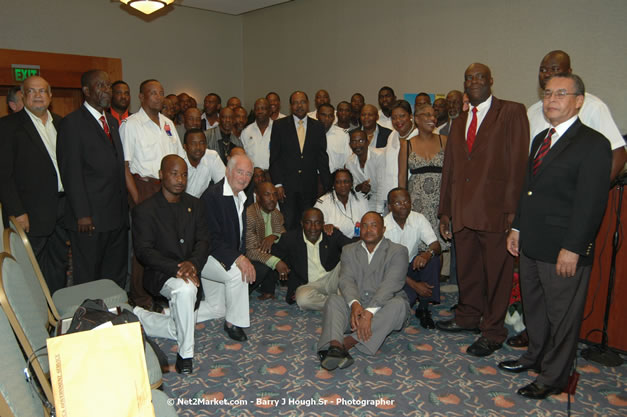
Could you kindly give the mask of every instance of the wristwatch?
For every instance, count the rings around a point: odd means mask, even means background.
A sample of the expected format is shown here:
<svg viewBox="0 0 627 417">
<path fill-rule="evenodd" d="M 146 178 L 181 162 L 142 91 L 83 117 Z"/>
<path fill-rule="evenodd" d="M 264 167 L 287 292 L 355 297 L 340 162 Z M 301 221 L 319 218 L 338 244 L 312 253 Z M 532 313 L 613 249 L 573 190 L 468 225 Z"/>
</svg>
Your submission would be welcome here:
<svg viewBox="0 0 627 417">
<path fill-rule="evenodd" d="M 430 253 L 430 257 L 433 258 L 435 255 L 435 253 L 432 248 L 426 248 L 428 249 L 424 252 L 426 252 Z"/>
</svg>

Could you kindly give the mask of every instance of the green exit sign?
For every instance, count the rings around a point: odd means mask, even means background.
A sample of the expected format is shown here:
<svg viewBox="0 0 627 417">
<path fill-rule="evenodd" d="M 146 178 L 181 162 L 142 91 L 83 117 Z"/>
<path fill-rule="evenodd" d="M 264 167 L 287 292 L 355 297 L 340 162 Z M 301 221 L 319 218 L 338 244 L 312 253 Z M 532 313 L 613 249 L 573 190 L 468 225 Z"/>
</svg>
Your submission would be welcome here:
<svg viewBox="0 0 627 417">
<path fill-rule="evenodd" d="M 20 83 L 27 79 L 28 77 L 33 76 L 40 76 L 40 66 L 36 65 L 28 65 L 12 64 L 12 71 L 15 82 Z"/>
</svg>

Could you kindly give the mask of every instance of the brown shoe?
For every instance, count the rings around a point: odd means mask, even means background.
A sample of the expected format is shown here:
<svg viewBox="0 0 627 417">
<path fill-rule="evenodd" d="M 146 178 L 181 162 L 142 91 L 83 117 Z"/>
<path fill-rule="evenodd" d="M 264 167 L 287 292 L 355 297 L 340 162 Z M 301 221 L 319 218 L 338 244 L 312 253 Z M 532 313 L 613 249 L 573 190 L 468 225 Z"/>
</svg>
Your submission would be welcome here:
<svg viewBox="0 0 627 417">
<path fill-rule="evenodd" d="M 257 299 L 263 301 L 271 299 L 275 299 L 276 297 L 275 298 L 274 294 L 266 293 L 264 293 L 257 297 Z"/>
<path fill-rule="evenodd" d="M 529 343 L 528 334 L 526 330 L 523 330 L 521 333 L 508 339 L 506 342 L 509 346 L 517 348 L 527 347 Z"/>
</svg>

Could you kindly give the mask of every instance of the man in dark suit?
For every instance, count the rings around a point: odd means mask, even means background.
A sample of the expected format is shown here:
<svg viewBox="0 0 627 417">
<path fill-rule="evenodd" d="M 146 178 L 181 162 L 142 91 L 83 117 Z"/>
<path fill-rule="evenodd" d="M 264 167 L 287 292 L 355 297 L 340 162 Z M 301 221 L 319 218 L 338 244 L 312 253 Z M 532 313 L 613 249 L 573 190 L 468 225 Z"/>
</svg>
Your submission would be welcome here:
<svg viewBox="0 0 627 417">
<path fill-rule="evenodd" d="M 204 207 L 198 199 L 185 193 L 187 178 L 187 166 L 185 161 L 177 155 L 169 155 L 163 158 L 159 175 L 161 182 L 161 191 L 154 194 L 133 209 L 133 240 L 136 256 L 144 267 L 144 287 L 154 296 L 161 295 L 169 299 L 170 315 L 151 312 L 137 306 L 133 310 L 140 320 L 148 336 L 169 338 L 177 341 L 179 347 L 175 366 L 178 373 L 191 374 L 193 369 L 195 311 L 202 293 L 199 274 L 206 262 L 209 250 L 209 239 Z"/>
<path fill-rule="evenodd" d="M 285 224 L 287 231 L 296 228 L 301 215 L 305 209 L 313 206 L 318 195 L 318 173 L 323 190 L 327 190 L 330 186 L 330 176 L 325 129 L 321 123 L 307 116 L 309 102 L 306 93 L 297 90 L 290 97 L 292 116 L 277 120 L 273 125 L 270 144 L 270 174 L 273 182 L 276 186 L 281 204 L 281 210 L 285 217 Z"/>
<path fill-rule="evenodd" d="M 63 225 L 65 202 L 65 193 L 58 169 L 56 152 L 57 126 L 60 118 L 47 111 L 51 101 L 51 90 L 47 80 L 34 75 L 25 80 L 22 86 L 25 108 L 11 117 L 16 118 L 12 129 L 8 132 L 3 129 L 0 143 L 0 198 L 5 216 L 15 216 L 17 222 L 27 234 L 38 262 L 51 293 L 65 286 L 68 260 L 67 233 Z"/>
<path fill-rule="evenodd" d="M 272 246 L 272 253 L 285 262 L 290 268 L 287 285 L 287 293 L 286 300 L 288 304 L 297 303 L 302 310 L 322 310 L 329 294 L 337 293 L 339 274 L 339 264 L 342 248 L 353 241 L 334 228 L 332 234 L 323 233 L 324 220 L 323 213 L 317 208 L 309 208 L 303 214 L 300 227 L 284 234 L 279 241 Z"/>
<path fill-rule="evenodd" d="M 73 278 L 75 284 L 106 278 L 115 281 L 121 288 L 125 288 L 127 274 L 128 240 L 128 209 L 125 180 L 124 156 L 116 119 L 104 110 L 110 105 L 112 93 L 110 80 L 106 71 L 92 70 L 82 74 L 81 83 L 85 102 L 79 109 L 69 114 L 60 124 L 57 145 L 57 152 L 61 177 L 65 187 L 68 204 L 65 211 L 65 226 L 69 231 L 72 250 Z"/>
<path fill-rule="evenodd" d="M 440 330 L 454 332 L 464 331 L 481 332 L 481 336 L 468 348 L 467 353 L 476 356 L 486 356 L 501 348 L 503 342 L 507 336 L 507 330 L 504 325 L 513 279 L 513 258 L 507 252 L 505 246 L 507 233 L 513 220 L 522 183 L 529 139 L 529 128 L 524 105 L 499 99 L 491 95 L 492 80 L 490 69 L 485 65 L 476 63 L 469 66 L 465 72 L 465 90 L 470 100 L 470 110 L 463 113 L 453 121 L 445 152 L 439 208 L 440 222 L 440 232 L 445 239 L 454 237 L 457 253 L 457 265 L 460 297 L 454 319 L 436 323 Z M 451 235 L 450 225 L 451 219 L 453 227 Z"/>
<path fill-rule="evenodd" d="M 536 381 L 518 390 L 519 395 L 539 400 L 560 392 L 566 387 L 576 353 L 578 336 L 587 294 L 588 283 L 594 257 L 593 247 L 597 231 L 603 217 L 608 196 L 612 155 L 608 140 L 600 133 L 582 124 L 577 115 L 583 104 L 585 91 L 582 80 L 572 73 L 561 73 L 550 78 L 544 90 L 543 111 L 552 126 L 535 136 L 525 174 L 525 179 L 516 216 L 507 240 L 507 248 L 512 255 L 518 256 L 520 251 L 520 275 L 523 305 L 529 339 L 528 349 L 519 359 L 500 362 L 499 368 L 512 372 L 521 372 L 530 369 L 540 370 Z"/>
<path fill-rule="evenodd" d="M 245 204 L 247 197 L 244 191 L 252 178 L 253 172 L 252 161 L 245 155 L 234 155 L 228 160 L 225 178 L 207 189 L 201 197 L 206 209 L 211 246 L 209 257 L 201 275 L 203 288 L 206 298 L 201 304 L 199 315 L 203 320 L 225 317 L 224 329 L 230 338 L 239 341 L 246 341 L 247 337 L 242 328 L 250 326 L 248 285 L 255 282 L 255 270 L 249 259 L 245 256 L 246 214 Z"/>
</svg>

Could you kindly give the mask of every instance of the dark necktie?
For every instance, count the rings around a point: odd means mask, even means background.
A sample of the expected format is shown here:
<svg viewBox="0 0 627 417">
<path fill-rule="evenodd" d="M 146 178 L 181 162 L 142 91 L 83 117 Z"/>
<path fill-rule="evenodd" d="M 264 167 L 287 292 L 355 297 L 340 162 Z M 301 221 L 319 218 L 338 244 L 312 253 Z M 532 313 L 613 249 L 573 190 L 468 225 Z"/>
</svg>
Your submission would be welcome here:
<svg viewBox="0 0 627 417">
<path fill-rule="evenodd" d="M 533 175 L 536 175 L 543 160 L 546 155 L 550 149 L 551 143 L 551 138 L 555 132 L 555 128 L 551 128 L 548 134 L 544 140 L 534 159 L 533 164 Z"/>
<path fill-rule="evenodd" d="M 467 132 L 467 144 L 469 153 L 470 153 L 475 140 L 477 128 L 477 109 L 475 106 L 472 110 L 473 114 L 473 116 Z"/>
<path fill-rule="evenodd" d="M 101 116 L 99 120 L 100 120 L 103 126 L 104 131 L 110 141 L 112 141 L 110 131 L 107 123 L 104 116 Z"/>
</svg>

